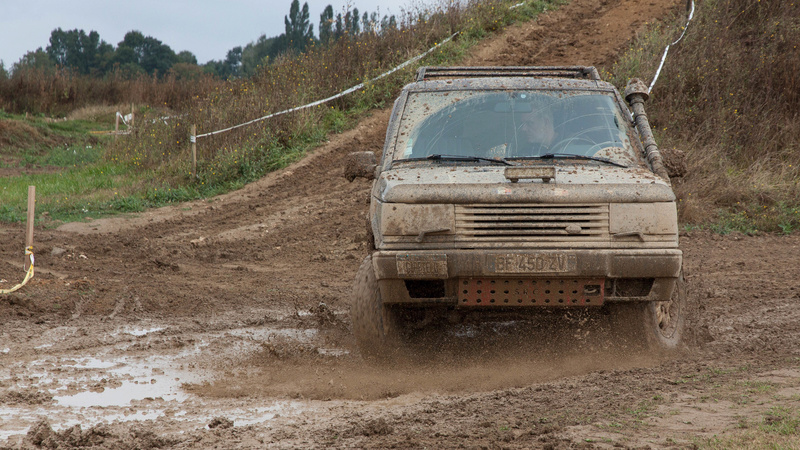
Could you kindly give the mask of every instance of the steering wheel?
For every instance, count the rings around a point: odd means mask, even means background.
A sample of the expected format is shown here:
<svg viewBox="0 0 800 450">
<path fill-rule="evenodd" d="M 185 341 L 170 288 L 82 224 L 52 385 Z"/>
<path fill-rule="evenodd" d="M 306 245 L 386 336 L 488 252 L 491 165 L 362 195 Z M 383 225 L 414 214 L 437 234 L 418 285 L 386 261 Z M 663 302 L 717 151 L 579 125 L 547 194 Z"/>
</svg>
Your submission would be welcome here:
<svg viewBox="0 0 800 450">
<path fill-rule="evenodd" d="M 566 138 L 559 141 L 550 147 L 553 153 L 562 153 L 574 142 L 583 142 L 587 143 L 592 147 L 597 145 L 596 141 L 585 137 L 575 136 L 571 136 L 573 137 Z"/>
<path fill-rule="evenodd" d="M 613 144 L 613 140 L 609 141 L 609 129 L 603 126 L 595 126 L 580 131 L 567 138 L 561 140 L 552 146 L 553 152 L 556 152 L 557 149 L 563 152 L 574 142 L 586 143 L 590 146 L 585 150 L 580 154 L 587 156 L 591 155 L 601 148 L 607 147 L 609 142 Z M 568 153 L 579 154 L 573 151 Z"/>
</svg>

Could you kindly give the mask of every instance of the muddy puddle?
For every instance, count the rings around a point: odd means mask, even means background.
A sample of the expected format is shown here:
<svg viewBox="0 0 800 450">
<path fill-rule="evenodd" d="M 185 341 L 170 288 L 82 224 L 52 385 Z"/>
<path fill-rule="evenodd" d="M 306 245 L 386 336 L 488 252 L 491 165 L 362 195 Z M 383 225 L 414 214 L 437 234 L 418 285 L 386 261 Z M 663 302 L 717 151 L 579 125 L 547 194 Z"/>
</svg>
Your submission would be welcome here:
<svg viewBox="0 0 800 450">
<path fill-rule="evenodd" d="M 33 424 L 45 417 L 56 432 L 80 424 L 84 426 L 138 421 L 181 422 L 203 428 L 216 417 L 224 417 L 239 426 L 263 423 L 276 417 L 295 414 L 307 408 L 298 401 L 276 399 L 254 402 L 208 400 L 187 390 L 186 386 L 199 384 L 219 378 L 219 373 L 261 349 L 263 343 L 277 338 L 303 344 L 311 343 L 318 336 L 318 330 L 311 328 L 250 327 L 230 328 L 198 332 L 187 330 L 185 325 L 149 323 L 144 326 L 125 325 L 97 332 L 79 327 L 60 327 L 29 336 L 26 343 L 4 342 L 8 335 L 0 335 L 0 382 L 6 393 L 0 397 L 0 441 L 19 435 L 24 435 Z M 335 348 L 319 349 L 329 357 L 347 354 L 346 350 Z"/>
<path fill-rule="evenodd" d="M 530 330 L 527 322 L 499 322 L 453 326 L 426 345 L 416 348 L 412 357 L 399 356 L 391 365 L 367 364 L 350 347 L 345 328 L 338 327 L 335 315 L 325 315 L 334 323 L 317 328 L 318 315 L 296 312 L 289 315 L 270 313 L 274 319 L 269 325 L 239 326 L 241 319 L 223 318 L 209 323 L 187 322 L 151 322 L 57 327 L 28 335 L 24 343 L 6 341 L 10 334 L 0 335 L 0 348 L 10 350 L 0 356 L 0 382 L 8 392 L 0 402 L 0 440 L 23 434 L 44 416 L 56 432 L 80 424 L 84 426 L 148 421 L 179 432 L 205 427 L 221 416 L 236 426 L 266 424 L 278 417 L 293 416 L 340 402 L 401 401 L 405 398 L 515 387 L 613 367 L 647 365 L 652 362 L 615 359 L 612 364 L 589 342 L 579 346 L 575 336 L 555 333 L 549 329 Z M 587 349 L 596 354 L 587 358 Z"/>
</svg>

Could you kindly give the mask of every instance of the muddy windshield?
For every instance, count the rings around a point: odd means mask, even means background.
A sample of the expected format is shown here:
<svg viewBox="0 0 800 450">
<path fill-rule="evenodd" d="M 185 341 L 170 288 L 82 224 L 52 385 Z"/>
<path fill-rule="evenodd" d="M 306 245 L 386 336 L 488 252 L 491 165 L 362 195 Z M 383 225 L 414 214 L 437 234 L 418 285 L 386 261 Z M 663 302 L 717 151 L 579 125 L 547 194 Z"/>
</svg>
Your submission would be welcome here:
<svg viewBox="0 0 800 450">
<path fill-rule="evenodd" d="M 397 160 L 421 159 L 436 155 L 514 159 L 520 160 L 533 159 L 547 155 L 568 155 L 589 156 L 607 159 L 626 166 L 641 165 L 643 160 L 631 144 L 629 136 L 631 128 L 611 93 L 582 91 L 559 92 L 543 91 L 450 91 L 413 93 L 409 95 L 401 121 L 399 134 L 393 158 Z"/>
</svg>

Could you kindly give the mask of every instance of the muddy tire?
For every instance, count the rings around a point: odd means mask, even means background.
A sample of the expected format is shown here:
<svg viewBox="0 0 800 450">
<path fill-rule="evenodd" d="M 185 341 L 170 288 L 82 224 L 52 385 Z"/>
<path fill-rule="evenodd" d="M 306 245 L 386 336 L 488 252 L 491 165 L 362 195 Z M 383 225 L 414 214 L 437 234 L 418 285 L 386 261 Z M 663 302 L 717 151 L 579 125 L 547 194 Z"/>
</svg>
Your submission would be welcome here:
<svg viewBox="0 0 800 450">
<path fill-rule="evenodd" d="M 368 256 L 362 263 L 357 273 L 353 289 L 353 296 L 351 306 L 351 317 L 354 334 L 358 348 L 364 358 L 373 361 L 383 361 L 391 359 L 398 349 L 400 341 L 397 312 L 383 304 L 372 264 L 372 257 Z"/>
<path fill-rule="evenodd" d="M 686 290 L 684 278 L 682 273 L 677 281 L 671 300 L 664 302 L 642 302 L 614 305 L 610 315 L 611 323 L 612 339 L 618 344 L 628 349 L 637 350 L 663 352 L 674 352 L 680 348 L 685 326 L 687 309 Z"/>
</svg>

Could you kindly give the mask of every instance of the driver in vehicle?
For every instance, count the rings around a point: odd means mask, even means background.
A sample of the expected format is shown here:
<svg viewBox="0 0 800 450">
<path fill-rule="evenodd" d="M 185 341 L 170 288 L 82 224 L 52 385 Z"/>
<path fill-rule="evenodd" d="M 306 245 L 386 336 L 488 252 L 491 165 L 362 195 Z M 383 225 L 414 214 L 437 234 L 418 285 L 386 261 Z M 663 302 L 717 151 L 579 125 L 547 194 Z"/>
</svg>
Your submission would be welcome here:
<svg viewBox="0 0 800 450">
<path fill-rule="evenodd" d="M 544 110 L 535 110 L 522 115 L 523 122 L 518 128 L 518 132 L 516 136 L 519 140 L 517 144 L 518 152 L 521 156 L 534 156 L 541 155 L 550 151 L 550 147 L 555 141 L 556 134 L 554 128 L 553 118 L 551 112 Z"/>
<path fill-rule="evenodd" d="M 555 142 L 556 136 L 552 114 L 549 110 L 539 109 L 524 113 L 520 117 L 522 122 L 516 128 L 512 138 L 512 142 L 504 143 L 493 147 L 487 152 L 487 156 L 491 158 L 503 158 L 513 156 L 538 156 L 550 152 L 551 145 Z"/>
</svg>

